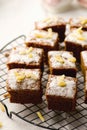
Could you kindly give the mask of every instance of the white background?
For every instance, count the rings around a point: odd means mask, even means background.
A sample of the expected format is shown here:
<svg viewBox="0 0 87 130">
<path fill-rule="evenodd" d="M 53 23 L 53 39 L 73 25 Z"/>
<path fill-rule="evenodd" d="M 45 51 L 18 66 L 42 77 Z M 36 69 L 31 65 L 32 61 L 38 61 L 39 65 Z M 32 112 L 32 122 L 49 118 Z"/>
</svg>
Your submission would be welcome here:
<svg viewBox="0 0 87 130">
<path fill-rule="evenodd" d="M 28 35 L 30 30 L 34 27 L 33 26 L 34 21 L 42 18 L 46 15 L 48 15 L 50 14 L 45 11 L 44 11 L 41 3 L 40 0 L 0 0 L 0 48 L 14 38 L 22 34 Z M 6 114 L 0 111 L 0 120 L 3 124 L 3 126 L 0 130 L 34 130 L 41 130 L 41 128 L 37 127 L 25 122 L 20 119 L 16 117 L 12 120 L 8 118 Z M 76 3 L 66 12 L 62 12 L 64 13 L 56 14 L 65 17 L 66 19 L 70 17 L 85 16 L 87 17 L 87 9 L 81 7 Z"/>
</svg>

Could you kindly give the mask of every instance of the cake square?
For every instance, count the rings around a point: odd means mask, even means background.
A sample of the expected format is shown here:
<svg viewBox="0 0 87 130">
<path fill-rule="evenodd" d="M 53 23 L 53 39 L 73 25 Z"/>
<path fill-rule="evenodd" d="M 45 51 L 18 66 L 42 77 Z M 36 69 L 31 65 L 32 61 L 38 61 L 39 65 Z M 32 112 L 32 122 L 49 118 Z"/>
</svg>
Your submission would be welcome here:
<svg viewBox="0 0 87 130">
<path fill-rule="evenodd" d="M 87 71 L 86 69 L 85 76 L 85 86 L 84 90 L 85 96 L 85 102 L 87 105 Z"/>
<path fill-rule="evenodd" d="M 15 103 L 30 103 L 37 104 L 42 102 L 42 95 L 41 80 L 41 73 L 40 69 L 22 69 L 16 68 L 18 69 L 14 69 L 8 70 L 7 83 L 6 88 L 7 86 L 7 90 L 10 95 L 10 102 Z"/>
<path fill-rule="evenodd" d="M 27 38 L 25 43 L 27 47 L 28 46 L 29 47 L 30 46 L 44 49 L 45 54 L 44 52 L 44 58 L 46 62 L 47 60 L 47 55 L 48 51 L 53 50 L 58 50 L 59 49 L 58 38 L 58 34 L 52 31 L 52 29 L 48 29 L 48 31 L 40 30 L 35 30 L 31 31 L 31 32 L 28 38 Z"/>
<path fill-rule="evenodd" d="M 49 75 L 48 81 L 46 89 L 46 98 L 48 106 L 48 109 L 63 111 L 69 112 L 75 110 L 76 104 L 76 98 L 77 88 L 76 83 L 77 85 L 76 81 L 77 82 L 76 78 L 70 77 L 64 76 L 66 75 L 57 75 L 59 76 L 53 75 Z"/>
<path fill-rule="evenodd" d="M 74 57 L 72 52 L 64 51 L 49 51 L 48 54 L 48 62 L 51 75 L 52 74 L 56 75 L 60 75 L 65 74 L 67 76 L 76 77 L 76 70 L 77 72 L 75 61 L 76 63 L 76 58 Z"/>
<path fill-rule="evenodd" d="M 70 24 L 70 29 L 72 29 L 82 27 L 83 30 L 87 31 L 87 18 L 83 17 L 79 17 L 77 18 L 70 18 L 69 22 Z"/>
<path fill-rule="evenodd" d="M 80 52 L 84 50 L 87 50 L 87 31 L 83 31 L 82 28 L 83 27 L 76 29 L 71 32 L 67 37 L 66 35 L 65 42 L 65 46 L 67 51 L 72 51 L 78 62 L 80 62 Z"/>
<path fill-rule="evenodd" d="M 85 73 L 87 69 L 87 51 L 82 51 L 81 54 L 81 68 L 84 75 L 85 75 Z"/>
<path fill-rule="evenodd" d="M 66 23 L 64 19 L 60 17 L 48 17 L 42 20 L 36 21 L 35 24 L 35 28 L 38 29 L 43 30 L 47 30 L 48 28 L 52 28 L 53 31 L 58 33 L 59 37 L 59 41 L 61 42 L 64 41 L 66 28 Z"/>
<path fill-rule="evenodd" d="M 13 48 L 10 53 L 7 63 L 7 65 L 8 69 L 19 68 L 39 68 L 43 69 L 43 53 L 44 55 L 43 49 L 30 47 L 29 48 L 27 47 L 15 47 L 17 48 Z"/>
</svg>

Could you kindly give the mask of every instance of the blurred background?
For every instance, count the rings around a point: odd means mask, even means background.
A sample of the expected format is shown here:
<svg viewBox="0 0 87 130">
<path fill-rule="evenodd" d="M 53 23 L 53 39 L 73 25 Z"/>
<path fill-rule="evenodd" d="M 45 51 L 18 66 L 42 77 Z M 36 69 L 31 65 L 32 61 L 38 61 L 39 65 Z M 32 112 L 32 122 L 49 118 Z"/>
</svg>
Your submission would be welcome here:
<svg viewBox="0 0 87 130">
<path fill-rule="evenodd" d="M 22 34 L 28 35 L 29 31 L 33 28 L 33 25 L 34 21 L 44 18 L 45 16 L 54 15 L 65 17 L 67 19 L 69 17 L 86 16 L 87 18 L 87 8 L 83 6 L 85 5 L 86 7 L 87 3 L 87 0 L 0 0 L 0 47 L 1 47 L 8 42 L 14 38 Z M 84 1 L 84 5 L 83 3 Z"/>
<path fill-rule="evenodd" d="M 29 34 L 30 30 L 32 30 L 34 26 L 34 21 L 36 21 L 45 17 L 51 16 L 52 15 L 61 16 L 65 18 L 66 20 L 70 17 L 76 17 L 83 16 L 87 18 L 87 0 L 0 0 L 0 48 L 13 39 L 23 34 L 27 36 Z M 15 118 L 14 120 L 10 120 L 7 116 L 8 115 L 4 114 L 0 111 L 0 121 L 3 122 L 3 126 L 0 130 L 12 130 L 10 129 L 17 130 L 15 129 L 20 130 L 30 129 L 34 130 L 36 129 L 39 130 L 43 130 L 40 128 L 25 122 L 16 117 Z"/>
</svg>

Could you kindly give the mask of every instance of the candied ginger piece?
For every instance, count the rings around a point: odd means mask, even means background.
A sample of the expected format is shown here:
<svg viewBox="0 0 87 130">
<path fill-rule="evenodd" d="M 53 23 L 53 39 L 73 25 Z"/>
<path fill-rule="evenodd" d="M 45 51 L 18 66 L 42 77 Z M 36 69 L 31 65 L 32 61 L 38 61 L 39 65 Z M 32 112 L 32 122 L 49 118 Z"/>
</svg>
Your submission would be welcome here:
<svg viewBox="0 0 87 130">
<path fill-rule="evenodd" d="M 76 58 L 74 57 L 67 59 L 71 62 L 75 63 L 76 62 Z"/>
<path fill-rule="evenodd" d="M 66 82 L 64 80 L 60 80 L 58 83 L 59 86 L 61 87 L 65 87 L 66 86 Z"/>
<path fill-rule="evenodd" d="M 64 80 L 65 76 L 66 75 L 61 75 L 59 78 L 59 80 Z"/>
<path fill-rule="evenodd" d="M 20 82 L 25 79 L 25 75 L 20 75 L 15 78 L 17 78 L 17 82 Z"/>
<path fill-rule="evenodd" d="M 59 55 L 55 57 L 57 59 L 55 60 L 63 64 L 64 63 L 64 59 L 60 56 Z"/>
<path fill-rule="evenodd" d="M 25 52 L 28 54 L 33 51 L 33 47 L 29 47 L 29 49 Z"/>
<path fill-rule="evenodd" d="M 87 40 L 83 37 L 81 36 L 77 38 L 79 39 L 77 40 L 85 41 L 83 40 Z"/>
<path fill-rule="evenodd" d="M 37 114 L 41 121 L 44 122 L 45 120 L 41 113 L 39 112 L 37 112 Z"/>
<path fill-rule="evenodd" d="M 48 32 L 47 38 L 52 38 L 53 33 L 51 27 L 50 29 L 49 27 Z"/>
<path fill-rule="evenodd" d="M 46 36 L 42 33 L 35 33 L 35 36 L 38 38 L 44 38 Z"/>
<path fill-rule="evenodd" d="M 81 19 L 81 24 L 83 25 L 87 24 L 87 19 L 83 19 L 85 18 Z"/>
<path fill-rule="evenodd" d="M 82 34 L 83 30 L 82 32 L 82 27 L 79 27 L 76 31 L 78 32 L 76 33 Z"/>
<path fill-rule="evenodd" d="M 30 54 L 28 54 L 29 59 L 30 58 L 33 58 L 33 56 L 31 52 Z"/>
</svg>

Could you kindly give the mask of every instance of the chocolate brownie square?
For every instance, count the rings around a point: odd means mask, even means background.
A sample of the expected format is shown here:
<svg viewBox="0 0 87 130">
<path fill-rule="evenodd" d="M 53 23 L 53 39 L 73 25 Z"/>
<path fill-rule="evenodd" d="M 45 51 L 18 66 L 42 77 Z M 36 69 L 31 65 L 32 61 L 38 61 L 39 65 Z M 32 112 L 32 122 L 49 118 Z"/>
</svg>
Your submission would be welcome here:
<svg viewBox="0 0 87 130">
<path fill-rule="evenodd" d="M 41 80 L 41 73 L 40 69 L 21 69 L 17 68 L 19 69 L 12 69 L 8 71 L 7 81 L 7 85 L 6 85 L 8 93 L 10 94 L 10 102 L 15 103 L 30 103 L 37 104 L 42 102 L 42 95 Z"/>
<path fill-rule="evenodd" d="M 76 63 L 76 58 L 74 57 L 72 52 L 64 51 L 49 51 L 48 54 L 48 60 L 50 72 L 51 74 L 58 75 L 65 74 L 67 76 L 76 77 L 76 70 L 77 72 L 75 61 Z"/>
<path fill-rule="evenodd" d="M 52 29 L 48 29 L 48 31 L 40 30 L 35 30 L 31 31 L 31 32 L 25 43 L 27 47 L 28 46 L 29 47 L 30 46 L 44 49 L 44 50 L 45 54 L 44 52 L 45 61 L 47 61 L 47 55 L 48 51 L 53 50 L 58 50 L 59 48 L 58 38 L 58 34 L 52 31 Z"/>
<path fill-rule="evenodd" d="M 60 76 L 53 75 L 49 75 L 49 77 L 46 89 L 46 97 L 48 105 L 48 109 L 63 111 L 69 112 L 75 110 L 76 104 L 76 99 L 77 87 L 76 82 L 77 82 L 76 78 L 70 77 L 68 77 L 64 75 L 58 75 Z"/>
<path fill-rule="evenodd" d="M 67 37 L 66 35 L 65 42 L 65 46 L 67 51 L 72 51 L 78 62 L 80 62 L 80 52 L 84 50 L 87 50 L 87 31 L 83 31 L 82 28 L 80 28 L 73 30 Z"/>
</svg>

